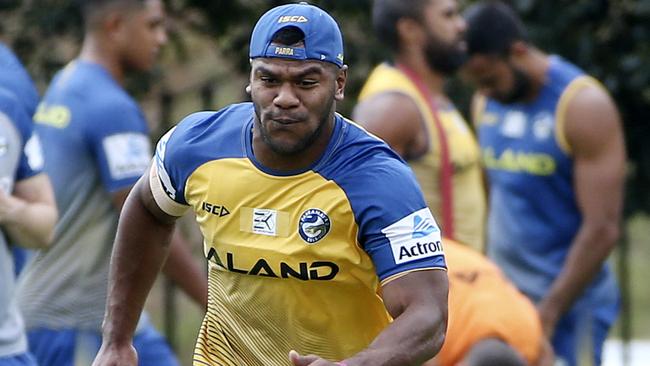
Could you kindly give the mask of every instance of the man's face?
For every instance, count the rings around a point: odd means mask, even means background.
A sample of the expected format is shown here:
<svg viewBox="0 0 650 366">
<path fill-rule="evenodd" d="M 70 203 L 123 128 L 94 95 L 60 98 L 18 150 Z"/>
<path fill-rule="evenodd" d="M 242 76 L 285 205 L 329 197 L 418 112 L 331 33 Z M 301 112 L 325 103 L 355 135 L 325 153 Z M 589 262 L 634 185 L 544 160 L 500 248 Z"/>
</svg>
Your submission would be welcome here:
<svg viewBox="0 0 650 366">
<path fill-rule="evenodd" d="M 285 156 L 294 155 L 304 151 L 320 138 L 329 137 L 322 131 L 331 128 L 335 100 L 342 100 L 345 81 L 345 72 L 325 62 L 292 60 L 276 58 L 259 58 L 252 61 L 250 87 L 251 97 L 254 104 L 256 116 L 256 127 L 264 142 L 274 153 Z"/>
<path fill-rule="evenodd" d="M 142 7 L 124 17 L 121 31 L 122 35 L 121 59 L 126 68 L 138 71 L 147 71 L 152 68 L 160 51 L 161 46 L 167 42 L 167 35 L 164 22 L 165 17 L 164 6 L 161 0 L 145 0 Z"/>
<path fill-rule="evenodd" d="M 463 69 L 463 76 L 478 89 L 478 91 L 488 97 L 505 104 L 509 104 L 521 101 L 529 94 L 532 87 L 532 80 L 525 72 L 514 65 L 505 58 L 489 55 L 474 55 L 468 60 Z"/>
<path fill-rule="evenodd" d="M 453 74 L 464 63 L 466 56 L 466 44 L 464 40 L 464 34 L 466 27 L 466 23 L 459 11 L 458 5 L 455 0 L 431 0 L 429 5 L 424 10 L 424 26 L 427 38 L 424 50 L 427 61 L 430 67 L 435 70 L 446 75 Z"/>
</svg>

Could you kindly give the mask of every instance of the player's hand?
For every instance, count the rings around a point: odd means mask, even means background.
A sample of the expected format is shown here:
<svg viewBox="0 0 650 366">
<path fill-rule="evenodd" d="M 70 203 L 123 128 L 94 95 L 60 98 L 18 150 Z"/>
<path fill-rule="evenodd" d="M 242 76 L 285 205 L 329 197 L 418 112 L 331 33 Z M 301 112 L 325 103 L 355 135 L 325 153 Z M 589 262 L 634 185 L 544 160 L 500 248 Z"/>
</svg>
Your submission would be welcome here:
<svg viewBox="0 0 650 366">
<path fill-rule="evenodd" d="M 14 208 L 16 199 L 9 194 L 8 194 L 0 187 L 0 224 L 5 223 L 13 213 Z"/>
<path fill-rule="evenodd" d="M 552 346 L 548 340 L 545 338 L 540 346 L 541 348 L 541 354 L 537 362 L 534 366 L 553 366 L 555 363 L 555 355 Z"/>
<path fill-rule="evenodd" d="M 103 343 L 92 365 L 93 366 L 138 366 L 138 360 L 135 348 L 131 345 L 119 347 L 108 347 Z"/>
<path fill-rule="evenodd" d="M 292 350 L 289 353 L 289 358 L 293 366 L 337 366 L 337 363 L 326 360 L 318 356 L 314 355 L 309 355 L 303 356 L 299 355 L 296 351 Z"/>
<path fill-rule="evenodd" d="M 542 301 L 537 308 L 544 333 L 548 339 L 552 339 L 557 323 L 559 319 L 559 314 L 555 308 L 550 304 L 542 300 Z"/>
</svg>

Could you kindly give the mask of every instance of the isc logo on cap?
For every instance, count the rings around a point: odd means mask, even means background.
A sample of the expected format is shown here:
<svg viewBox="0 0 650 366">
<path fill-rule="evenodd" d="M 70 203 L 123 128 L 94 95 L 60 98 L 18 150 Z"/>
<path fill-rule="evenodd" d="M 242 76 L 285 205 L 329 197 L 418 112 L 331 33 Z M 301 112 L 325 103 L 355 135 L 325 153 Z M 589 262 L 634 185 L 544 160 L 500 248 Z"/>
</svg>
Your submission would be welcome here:
<svg viewBox="0 0 650 366">
<path fill-rule="evenodd" d="M 308 22 L 308 20 L 306 17 L 302 16 L 292 16 L 286 15 L 288 16 L 282 16 L 278 19 L 278 23 L 283 23 L 292 22 L 301 23 Z"/>
</svg>

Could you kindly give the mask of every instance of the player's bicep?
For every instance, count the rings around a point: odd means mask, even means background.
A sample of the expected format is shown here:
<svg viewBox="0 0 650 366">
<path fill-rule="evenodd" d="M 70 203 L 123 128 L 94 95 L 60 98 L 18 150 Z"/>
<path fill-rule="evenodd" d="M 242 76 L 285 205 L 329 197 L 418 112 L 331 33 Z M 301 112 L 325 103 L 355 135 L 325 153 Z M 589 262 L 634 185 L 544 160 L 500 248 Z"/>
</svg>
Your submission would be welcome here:
<svg viewBox="0 0 650 366">
<path fill-rule="evenodd" d="M 383 140 L 402 157 L 407 158 L 411 154 L 414 144 L 423 128 L 422 118 L 415 102 L 408 96 L 398 93 L 382 93 L 361 102 L 356 106 L 353 112 L 353 120 L 357 122 L 370 132 Z"/>
<path fill-rule="evenodd" d="M 177 128 L 172 128 L 158 141 L 155 154 L 146 178 L 146 190 L 142 191 L 144 201 L 150 205 L 153 211 L 159 210 L 167 216 L 176 217 L 182 216 L 190 207 L 185 198 L 184 193 L 188 173 L 187 164 L 181 161 L 186 154 L 182 149 L 185 144 L 182 138 L 173 135 Z"/>
<path fill-rule="evenodd" d="M 29 203 L 37 203 L 46 205 L 56 209 L 55 199 L 52 187 L 48 176 L 44 173 L 40 173 L 25 179 L 17 181 L 14 187 L 13 195 Z"/>
<path fill-rule="evenodd" d="M 152 164 L 148 174 L 144 174 L 136 184 L 133 190 L 140 200 L 147 211 L 161 223 L 170 224 L 176 221 L 187 209 L 176 211 L 177 214 L 172 214 L 168 213 L 169 209 L 164 209 L 160 206 L 164 206 L 170 202 L 164 202 L 159 204 L 160 198 L 156 199 L 154 195 L 154 190 L 159 190 L 160 188 L 155 185 L 158 180 L 156 173 L 155 164 Z"/>
<path fill-rule="evenodd" d="M 181 217 L 189 209 L 188 205 L 176 201 L 170 194 L 170 188 L 166 188 L 170 183 L 163 183 L 170 180 L 163 166 L 153 162 L 150 168 L 149 173 L 141 178 L 146 181 L 143 185 L 140 194 L 146 207 L 156 216 L 164 219 Z"/>
<path fill-rule="evenodd" d="M 428 309 L 432 312 L 438 311 L 438 315 L 446 319 L 447 313 L 448 290 L 449 286 L 447 276 L 447 272 L 443 270 L 425 270 L 410 273 L 386 284 L 382 288 L 382 297 L 386 308 L 394 319 L 402 314 L 405 310 L 411 306 L 422 307 Z"/>
<path fill-rule="evenodd" d="M 565 132 L 573 154 L 574 162 L 574 178 L 578 204 L 586 220 L 593 218 L 617 220 L 622 202 L 625 164 L 625 152 L 621 122 L 618 112 L 612 100 L 603 90 L 594 87 L 584 89 L 576 95 L 567 108 Z"/>
</svg>

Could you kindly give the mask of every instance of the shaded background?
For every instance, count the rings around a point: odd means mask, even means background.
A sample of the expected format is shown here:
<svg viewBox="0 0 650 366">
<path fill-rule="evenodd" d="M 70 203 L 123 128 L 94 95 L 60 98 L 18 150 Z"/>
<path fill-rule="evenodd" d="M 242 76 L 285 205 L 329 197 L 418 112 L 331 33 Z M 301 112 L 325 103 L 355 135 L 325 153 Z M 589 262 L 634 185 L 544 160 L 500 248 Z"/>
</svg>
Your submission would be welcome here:
<svg viewBox="0 0 650 366">
<path fill-rule="evenodd" d="M 612 336 L 624 338 L 650 338 L 650 293 L 643 284 L 650 273 L 650 218 L 650 31 L 650 0 L 509 0 L 527 24 L 532 42 L 545 51 L 562 55 L 602 81 L 613 95 L 622 113 L 629 159 L 625 207 L 625 233 L 613 258 L 625 293 L 624 312 Z M 155 139 L 185 115 L 199 109 L 217 109 L 229 103 L 247 99 L 244 92 L 249 64 L 247 56 L 248 39 L 256 19 L 268 8 L 292 1 L 260 0 L 166 0 L 169 19 L 170 43 L 165 50 L 159 67 L 152 73 L 131 78 L 127 87 L 141 103 L 148 117 Z M 73 0 L 0 0 L 0 38 L 12 47 L 29 69 L 42 93 L 53 74 L 77 54 L 81 39 L 81 22 Z M 385 58 L 386 52 L 372 33 L 370 21 L 371 0 L 314 0 L 310 2 L 329 11 L 338 21 L 344 33 L 346 61 L 350 68 L 346 100 L 338 106 L 342 114 L 349 115 L 363 81 L 373 65 Z M 160 282 L 148 305 L 155 319 L 165 329 L 184 361 L 189 359 L 201 314 L 180 294 L 179 299 L 166 283 Z M 449 95 L 465 113 L 471 91 L 457 80 L 449 82 Z M 190 218 L 183 218 L 185 231 L 200 244 L 200 238 Z M 461 1 L 464 6 L 474 1 Z"/>
</svg>

